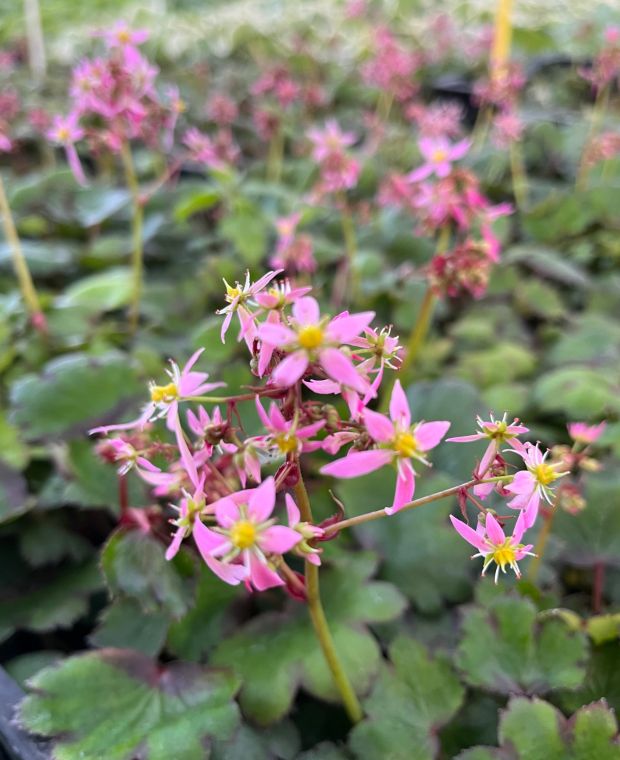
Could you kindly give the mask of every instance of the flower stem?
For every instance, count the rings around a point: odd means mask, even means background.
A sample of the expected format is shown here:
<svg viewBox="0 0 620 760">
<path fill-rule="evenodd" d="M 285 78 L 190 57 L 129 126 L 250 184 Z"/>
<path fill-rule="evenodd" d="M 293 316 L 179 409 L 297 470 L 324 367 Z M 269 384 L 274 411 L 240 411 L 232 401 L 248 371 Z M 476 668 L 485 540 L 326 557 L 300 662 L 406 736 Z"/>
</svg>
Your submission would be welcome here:
<svg viewBox="0 0 620 760">
<path fill-rule="evenodd" d="M 514 475 L 506 475 L 482 480 L 478 479 L 473 479 L 464 483 L 434 493 L 409 502 L 400 508 L 398 512 L 410 510 L 456 494 L 463 490 L 482 483 L 499 482 L 507 482 L 512 481 Z M 324 531 L 327 537 L 344 529 L 389 516 L 384 509 L 379 509 L 374 511 L 362 514 L 327 526 Z"/>
<path fill-rule="evenodd" d="M 594 614 L 600 614 L 602 609 L 603 601 L 603 596 L 605 576 L 605 564 L 599 560 L 594 566 L 593 592 L 592 601 L 592 609 Z"/>
<path fill-rule="evenodd" d="M 277 129 L 270 141 L 267 163 L 267 180 L 276 183 L 280 180 L 282 169 L 284 146 L 284 132 L 282 122 L 279 122 Z"/>
<path fill-rule="evenodd" d="M 357 723 L 362 720 L 364 716 L 362 708 L 353 688 L 338 656 L 320 598 L 319 577 L 319 568 L 306 560 L 305 565 L 306 593 L 309 611 L 316 635 L 334 682 L 342 698 L 345 709 L 352 723 Z M 293 490 L 303 521 L 312 523 L 313 519 L 309 497 L 299 468 L 299 479 Z"/>
<path fill-rule="evenodd" d="M 42 312 L 39 298 L 30 273 L 16 228 L 13 216 L 11 211 L 2 178 L 0 175 L 0 210 L 5 238 L 10 249 L 12 257 L 14 270 L 16 275 L 21 293 L 34 325 L 40 327 L 45 333 L 45 319 Z"/>
<path fill-rule="evenodd" d="M 341 224 L 345 253 L 345 258 L 337 274 L 334 288 L 333 303 L 338 306 L 345 298 L 348 292 L 349 300 L 354 301 L 358 288 L 357 275 L 355 264 L 357 245 L 354 223 L 348 201 L 345 192 L 339 192 L 338 198 L 341 209 Z"/>
<path fill-rule="evenodd" d="M 545 551 L 555 515 L 557 511 L 555 503 L 544 513 L 544 521 L 534 551 L 534 555 L 529 567 L 529 577 L 532 582 L 536 582 L 542 559 Z"/>
<path fill-rule="evenodd" d="M 131 302 L 129 313 L 130 331 L 133 335 L 138 325 L 143 275 L 143 226 L 144 212 L 142 199 L 129 144 L 124 142 L 121 148 L 121 154 L 127 185 L 132 197 L 133 210 L 132 223 L 132 277 L 133 281 Z"/>
</svg>

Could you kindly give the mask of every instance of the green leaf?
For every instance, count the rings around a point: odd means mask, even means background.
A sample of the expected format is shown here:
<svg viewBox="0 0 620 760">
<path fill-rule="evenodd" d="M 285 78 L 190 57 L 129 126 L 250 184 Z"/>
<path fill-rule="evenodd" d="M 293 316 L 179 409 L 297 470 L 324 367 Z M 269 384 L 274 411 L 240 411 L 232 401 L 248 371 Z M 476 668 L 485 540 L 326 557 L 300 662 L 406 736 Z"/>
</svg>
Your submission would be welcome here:
<svg viewBox="0 0 620 760">
<path fill-rule="evenodd" d="M 25 443 L 22 442 L 19 430 L 15 426 L 11 425 L 4 414 L 0 411 L 0 464 L 3 463 L 17 469 L 23 469 L 27 464 L 29 457 L 29 450 Z"/>
<path fill-rule="evenodd" d="M 620 565 L 620 511 L 618 507 L 620 500 L 620 474 L 612 468 L 608 471 L 585 475 L 584 480 L 584 491 L 587 507 L 577 514 L 571 514 L 559 509 L 555 522 L 553 533 L 555 538 L 561 541 L 563 559 L 568 563 L 581 566 L 592 566 L 599 562 L 608 563 L 616 566 Z"/>
<path fill-rule="evenodd" d="M 53 243 L 49 241 L 27 240 L 21 240 L 22 251 L 31 272 L 34 277 L 66 273 L 78 257 L 78 250 L 75 244 L 65 241 L 61 243 Z M 0 267 L 7 268 L 12 267 L 12 256 L 11 249 L 7 243 L 0 242 Z"/>
<path fill-rule="evenodd" d="M 174 217 L 177 222 L 185 222 L 190 217 L 196 213 L 208 210 L 218 203 L 221 198 L 221 192 L 214 188 L 205 188 L 197 190 L 194 189 L 184 195 L 175 206 L 173 211 Z"/>
<path fill-rule="evenodd" d="M 558 693 L 557 698 L 559 705 L 568 712 L 577 710 L 581 705 L 604 698 L 618 714 L 620 710 L 620 673 L 618 647 L 618 641 L 613 641 L 600 646 L 593 647 L 583 684 L 577 690 L 568 690 Z"/>
<path fill-rule="evenodd" d="M 18 537 L 20 553 L 32 567 L 40 567 L 47 564 L 56 564 L 66 558 L 76 562 L 82 562 L 93 553 L 93 549 L 85 537 L 68 529 L 63 523 L 53 515 L 45 514 L 44 516 L 34 515 L 38 519 L 33 519 L 22 527 Z"/>
<path fill-rule="evenodd" d="M 299 685 L 321 700 L 337 701 L 339 697 L 311 626 L 305 605 L 296 604 L 288 613 L 264 613 L 253 619 L 237 633 L 220 644 L 213 655 L 213 663 L 232 667 L 242 678 L 244 684 L 239 699 L 243 710 L 253 721 L 263 725 L 278 721 L 290 709 Z M 337 651 L 357 693 L 368 691 L 380 660 L 378 644 L 363 623 L 388 621 L 398 616 L 405 605 L 404 598 L 388 583 L 368 582 L 377 561 L 367 552 L 340 558 L 334 567 L 321 572 L 322 595 L 327 618 Z"/>
<path fill-rule="evenodd" d="M 230 618 L 230 607 L 233 601 L 239 598 L 240 588 L 223 583 L 205 566 L 201 564 L 200 577 L 198 584 L 196 598 L 188 612 L 179 620 L 172 623 L 168 636 L 167 649 L 181 659 L 189 661 L 198 661 L 231 631 L 236 624 Z"/>
<path fill-rule="evenodd" d="M 440 611 L 445 601 L 456 602 L 465 600 L 471 592 L 474 567 L 470 559 L 471 553 L 447 521 L 455 502 L 453 498 L 440 501 L 354 529 L 365 545 L 378 549 L 382 558 L 381 577 L 395 584 L 419 610 L 432 615 Z M 346 508 L 348 516 L 354 516 L 392 503 L 396 474 L 387 470 L 338 483 L 336 489 Z M 422 496 L 453 485 L 454 481 L 447 476 L 435 474 L 431 477 L 421 477 L 416 489 L 416 496 Z"/>
<path fill-rule="evenodd" d="M 108 188 L 93 186 L 86 188 L 80 188 L 75 195 L 75 217 L 81 226 L 88 228 L 100 224 L 121 210 L 131 205 L 131 196 L 128 190 L 117 188 Z"/>
<path fill-rule="evenodd" d="M 131 270 L 127 267 L 117 267 L 101 272 L 76 281 L 66 289 L 62 296 L 58 299 L 57 306 L 63 308 L 81 308 L 87 316 L 93 316 L 97 314 L 122 308 L 130 302 L 133 288 Z"/>
<path fill-rule="evenodd" d="M 193 597 L 192 590 L 181 576 L 177 568 L 181 558 L 169 562 L 165 558 L 165 549 L 162 543 L 149 534 L 136 530 L 129 531 L 117 530 L 106 543 L 101 556 L 101 565 L 112 595 L 123 594 L 138 602 L 145 613 L 163 612 L 177 619 L 187 612 Z"/>
<path fill-rule="evenodd" d="M 79 353 L 51 360 L 40 375 L 28 374 L 18 379 L 11 388 L 12 420 L 22 431 L 27 440 L 62 434 L 70 430 L 84 432 L 105 414 L 113 411 L 120 401 L 139 394 L 141 386 L 127 357 L 115 352 L 96 357 Z"/>
<path fill-rule="evenodd" d="M 238 681 L 232 674 L 182 663 L 163 666 L 138 653 L 125 650 L 110 649 L 69 658 L 56 667 L 45 669 L 30 681 L 29 686 L 34 692 L 23 701 L 19 709 L 19 720 L 30 732 L 57 739 L 53 756 L 59 760 L 130 760 L 141 757 L 151 760 L 193 760 L 209 756 L 209 746 L 214 738 L 225 739 L 232 734 L 238 722 L 238 711 L 232 700 L 238 688 Z"/>
<path fill-rule="evenodd" d="M 0 462 L 0 524 L 10 521 L 23 514 L 34 506 L 34 502 L 28 495 L 26 481 L 20 472 Z"/>
<path fill-rule="evenodd" d="M 7 673 L 24 689 L 26 685 L 26 682 L 38 672 L 44 668 L 54 664 L 61 660 L 63 656 L 62 652 L 50 650 L 41 650 L 16 657 L 10 660 L 5 666 Z"/>
<path fill-rule="evenodd" d="M 503 264 L 516 263 L 522 263 L 542 278 L 553 280 L 570 287 L 577 288 L 586 288 L 590 282 L 589 277 L 579 266 L 566 257 L 565 253 L 556 249 L 534 244 L 512 246 L 501 255 Z"/>
<path fill-rule="evenodd" d="M 225 742 L 215 742 L 210 760 L 272 760 L 276 758 L 280 760 L 293 760 L 299 758 L 300 739 L 294 724 L 287 720 L 279 724 L 262 730 L 258 730 L 247 725 L 241 725 L 233 738 Z"/>
<path fill-rule="evenodd" d="M 438 754 L 437 729 L 448 721 L 460 707 L 465 693 L 446 656 L 438 655 L 432 657 L 424 646 L 410 638 L 399 637 L 391 644 L 389 654 L 394 668 L 383 668 L 370 696 L 364 704 L 368 717 L 354 728 L 350 736 L 350 746 L 358 760 L 372 760 L 388 757 L 392 760 L 431 760 Z"/>
<path fill-rule="evenodd" d="M 462 638 L 456 654 L 456 663 L 469 684 L 500 694 L 543 694 L 553 689 L 578 687 L 583 682 L 587 652 L 587 642 L 584 634 L 570 629 L 562 619 L 546 617 L 537 620 L 536 608 L 529 600 L 503 594 L 492 599 L 486 607 L 473 607 L 466 610 L 464 616 Z"/>
<path fill-rule="evenodd" d="M 15 629 L 24 629 L 43 632 L 70 626 L 88 611 L 89 598 L 92 593 L 101 589 L 102 583 L 99 571 L 95 563 L 89 563 L 76 567 L 64 567 L 53 573 L 47 570 L 42 578 L 30 576 L 24 586 L 11 584 L 9 588 L 5 587 L 0 595 L 0 642 L 11 635 Z"/>
<path fill-rule="evenodd" d="M 575 367 L 558 368 L 545 374 L 536 381 L 533 388 L 533 399 L 546 411 L 560 411 L 570 418 L 575 419 L 598 417 L 607 413 L 620 412 L 620 386 L 614 377 L 586 367 Z"/>
<path fill-rule="evenodd" d="M 170 621 L 169 617 L 165 613 L 159 612 L 148 614 L 143 611 L 137 601 L 129 598 L 122 598 L 116 600 L 108 607 L 104 611 L 96 629 L 89 638 L 90 642 L 98 647 L 104 648 L 109 647 L 127 649 L 133 649 L 149 656 L 155 656 L 160 652 L 164 644 Z"/>
<path fill-rule="evenodd" d="M 268 223 L 261 213 L 259 207 L 246 200 L 238 203 L 233 211 L 222 220 L 219 227 L 219 231 L 224 238 L 231 242 L 241 255 L 245 263 L 249 265 L 254 265 L 259 263 L 264 255 L 267 243 L 267 236 L 270 228 Z"/>
<path fill-rule="evenodd" d="M 479 747 L 467 750 L 458 756 L 459 760 L 490 760 L 510 757 L 516 760 L 618 760 L 620 756 L 620 745 L 618 741 L 618 728 L 615 716 L 603 700 L 581 707 L 570 719 L 566 719 L 555 707 L 540 699 L 512 698 L 501 717 L 499 731 L 500 749 Z"/>
</svg>

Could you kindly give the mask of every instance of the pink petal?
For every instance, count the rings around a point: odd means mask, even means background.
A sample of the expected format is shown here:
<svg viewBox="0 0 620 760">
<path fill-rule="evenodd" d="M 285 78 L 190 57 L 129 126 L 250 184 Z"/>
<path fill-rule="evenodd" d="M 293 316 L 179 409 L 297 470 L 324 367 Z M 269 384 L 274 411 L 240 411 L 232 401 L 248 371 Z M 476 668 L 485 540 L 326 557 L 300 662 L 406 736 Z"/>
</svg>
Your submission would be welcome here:
<svg viewBox="0 0 620 760">
<path fill-rule="evenodd" d="M 337 348 L 326 348 L 321 351 L 319 356 L 320 362 L 325 371 L 332 379 L 361 393 L 365 393 L 368 387 L 368 385 L 357 372 L 351 360 L 347 357 Z"/>
<path fill-rule="evenodd" d="M 484 477 L 496 456 L 497 452 L 497 441 L 491 440 L 485 451 L 478 468 L 477 473 L 477 477 L 482 478 Z"/>
<path fill-rule="evenodd" d="M 482 536 L 479 534 L 464 522 L 456 518 L 452 515 L 450 515 L 450 519 L 453 526 L 458 533 L 463 538 L 469 543 L 480 551 L 485 553 L 489 550 Z"/>
<path fill-rule="evenodd" d="M 201 348 L 194 352 L 194 353 L 187 362 L 184 367 L 181 373 L 181 377 L 187 376 L 190 371 L 197 361 L 200 356 L 203 352 L 205 348 Z M 207 376 L 205 373 L 205 377 Z"/>
<path fill-rule="evenodd" d="M 416 427 L 414 432 L 416 441 L 421 449 L 425 451 L 432 449 L 438 445 L 445 435 L 451 424 L 449 421 L 432 421 L 434 422 L 422 423 Z"/>
<path fill-rule="evenodd" d="M 293 316 L 301 325 L 318 324 L 320 320 L 320 310 L 317 300 L 310 296 L 305 296 L 294 303 L 292 308 Z"/>
<path fill-rule="evenodd" d="M 276 385 L 283 387 L 289 387 L 295 384 L 303 375 L 308 367 L 309 361 L 307 355 L 302 351 L 296 351 L 288 356 L 281 362 L 277 366 L 272 373 L 272 379 Z"/>
<path fill-rule="evenodd" d="M 423 180 L 427 178 L 432 174 L 433 170 L 433 166 L 430 164 L 423 164 L 423 165 L 414 170 L 406 175 L 405 178 L 409 183 L 417 182 Z"/>
<path fill-rule="evenodd" d="M 351 452 L 345 457 L 323 466 L 319 471 L 323 474 L 330 475 L 334 477 L 345 478 L 352 478 L 367 474 L 376 470 L 391 462 L 394 454 L 390 451 L 377 449 L 368 451 L 358 452 Z"/>
<path fill-rule="evenodd" d="M 226 312 L 224 320 L 222 324 L 221 331 L 221 339 L 222 343 L 225 343 L 225 339 L 226 333 L 230 325 L 231 319 L 232 321 L 233 311 L 231 310 Z"/>
<path fill-rule="evenodd" d="M 391 396 L 389 408 L 390 417 L 393 421 L 399 423 L 404 427 L 409 427 L 411 420 L 409 405 L 405 394 L 401 385 L 400 380 L 396 380 Z"/>
<path fill-rule="evenodd" d="M 347 316 L 331 320 L 328 326 L 327 331 L 328 336 L 333 340 L 342 343 L 346 343 L 358 336 L 368 326 L 375 316 L 375 312 L 369 311 Z"/>
<path fill-rule="evenodd" d="M 385 509 L 386 514 L 391 515 L 396 513 L 405 505 L 412 500 L 415 490 L 415 473 L 411 464 L 408 460 L 401 460 L 399 463 L 399 468 L 396 484 L 394 498 L 392 506 Z"/>
<path fill-rule="evenodd" d="M 515 474 L 513 481 L 505 486 L 505 489 L 510 492 L 516 494 L 530 494 L 536 487 L 536 482 L 532 474 L 526 470 L 521 470 Z"/>
<path fill-rule="evenodd" d="M 296 432 L 297 437 L 301 439 L 310 438 L 312 437 L 325 426 L 327 420 L 322 420 L 315 423 L 305 426 L 298 428 Z"/>
<path fill-rule="evenodd" d="M 363 420 L 368 432 L 375 442 L 386 442 L 394 438 L 394 423 L 382 414 L 365 408 L 363 415 Z"/>
<path fill-rule="evenodd" d="M 515 524 L 513 531 L 512 538 L 514 544 L 519 544 L 526 529 L 527 529 L 525 516 L 524 512 L 521 512 L 518 517 Z"/>
<path fill-rule="evenodd" d="M 195 542 L 203 559 L 212 571 L 228 584 L 233 585 L 237 585 L 242 581 L 246 579 L 248 574 L 246 568 L 242 565 L 224 563 L 212 557 L 211 552 L 218 548 L 222 543 L 228 543 L 225 537 L 210 530 L 199 521 L 201 520 L 196 520 L 193 529 L 193 534 Z"/>
<path fill-rule="evenodd" d="M 262 424 L 265 428 L 270 428 L 271 422 L 261 403 L 260 398 L 257 394 L 255 397 L 255 404 L 258 416 Z"/>
<path fill-rule="evenodd" d="M 224 528 L 229 528 L 240 519 L 240 514 L 238 505 L 229 497 L 225 497 L 215 502 L 214 509 L 216 518 L 219 525 Z"/>
<path fill-rule="evenodd" d="M 491 542 L 496 545 L 500 545 L 504 543 L 506 539 L 505 535 L 500 525 L 491 513 L 486 514 L 485 526 L 487 535 Z"/>
<path fill-rule="evenodd" d="M 273 511 L 275 504 L 275 483 L 273 477 L 269 476 L 258 488 L 252 490 L 248 499 L 248 515 L 254 521 L 259 523 L 268 519 Z"/>
<path fill-rule="evenodd" d="M 467 139 L 464 139 L 452 146 L 449 152 L 450 158 L 453 161 L 458 160 L 465 156 L 469 150 L 471 146 L 471 140 Z"/>
<path fill-rule="evenodd" d="M 539 491 L 535 491 L 531 496 L 525 508 L 522 513 L 524 521 L 525 527 L 527 529 L 531 528 L 535 524 L 538 514 L 540 499 Z"/>
<path fill-rule="evenodd" d="M 297 544 L 301 541 L 302 537 L 298 532 L 290 528 L 279 525 L 275 525 L 261 532 L 258 543 L 263 552 L 278 554 L 283 554 L 289 551 Z"/>
<path fill-rule="evenodd" d="M 299 509 L 296 504 L 294 500 L 290 494 L 286 494 L 285 499 L 289 526 L 293 526 L 298 524 L 301 520 L 301 515 Z"/>
<path fill-rule="evenodd" d="M 173 537 L 171 542 L 166 551 L 165 556 L 165 560 L 170 560 L 174 558 L 178 552 L 181 546 L 185 533 L 185 528 L 178 528 Z"/>
<path fill-rule="evenodd" d="M 483 434 L 474 434 L 472 435 L 460 436 L 447 438 L 446 441 L 449 442 L 472 442 L 480 440 L 485 437 Z"/>
<path fill-rule="evenodd" d="M 261 325 L 258 330 L 258 337 L 266 343 L 275 347 L 282 347 L 295 342 L 296 338 L 296 334 L 290 329 L 281 324 L 270 323 L 266 322 Z"/>
<path fill-rule="evenodd" d="M 434 170 L 438 178 L 445 178 L 450 174 L 451 170 L 451 164 L 448 162 L 443 162 L 436 165 Z"/>
<path fill-rule="evenodd" d="M 251 554 L 249 559 L 250 571 L 249 578 L 253 586 L 259 591 L 278 586 L 284 585 L 284 582 L 277 573 L 268 568 L 255 554 Z"/>
</svg>

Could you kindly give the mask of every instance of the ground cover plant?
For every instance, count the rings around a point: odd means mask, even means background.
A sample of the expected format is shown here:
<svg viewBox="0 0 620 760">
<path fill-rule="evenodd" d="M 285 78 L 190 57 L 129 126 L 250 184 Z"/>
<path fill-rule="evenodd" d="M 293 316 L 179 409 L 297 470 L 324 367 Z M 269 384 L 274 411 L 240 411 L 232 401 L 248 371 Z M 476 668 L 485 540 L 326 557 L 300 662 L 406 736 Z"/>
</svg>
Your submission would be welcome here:
<svg viewBox="0 0 620 760">
<path fill-rule="evenodd" d="M 15 726 L 57 759 L 331 758 L 618 758 L 620 547 L 620 247 L 618 242 L 620 18 L 611 4 L 557 18 L 519 14 L 504 0 L 486 15 L 467 5 L 440 13 L 417 4 L 353 2 L 338 4 L 173 5 L 164 14 L 127 4 L 93 14 L 55 3 L 38 18 L 8 15 L 0 57 L 0 371 L 2 375 L 0 422 L 0 651 L 3 667 L 25 692 L 12 717 Z"/>
</svg>

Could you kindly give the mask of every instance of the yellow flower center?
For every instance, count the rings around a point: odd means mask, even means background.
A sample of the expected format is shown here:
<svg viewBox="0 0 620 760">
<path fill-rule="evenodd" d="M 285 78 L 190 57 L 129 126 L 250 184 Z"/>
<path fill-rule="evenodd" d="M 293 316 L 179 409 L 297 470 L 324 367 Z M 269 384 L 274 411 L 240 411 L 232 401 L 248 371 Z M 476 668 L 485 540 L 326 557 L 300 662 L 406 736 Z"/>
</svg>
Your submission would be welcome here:
<svg viewBox="0 0 620 760">
<path fill-rule="evenodd" d="M 238 298 L 241 294 L 241 289 L 237 284 L 236 288 L 231 286 L 224 280 L 226 287 L 226 301 L 231 302 L 236 298 Z"/>
<path fill-rule="evenodd" d="M 504 439 L 507 427 L 507 423 L 503 421 L 497 423 L 496 427 L 494 429 L 489 427 L 485 428 L 485 432 L 488 437 L 492 439 L 499 440 Z"/>
<path fill-rule="evenodd" d="M 324 334 L 322 329 L 316 325 L 305 325 L 299 331 L 298 336 L 298 340 L 301 347 L 307 350 L 314 350 L 322 346 Z"/>
<path fill-rule="evenodd" d="M 249 548 L 255 544 L 257 532 L 255 525 L 246 520 L 241 520 L 233 525 L 230 531 L 230 539 L 234 546 L 239 549 L 242 550 Z"/>
<path fill-rule="evenodd" d="M 128 30 L 122 29 L 117 32 L 117 38 L 120 43 L 125 44 L 130 42 L 130 35 Z"/>
<path fill-rule="evenodd" d="M 531 471 L 540 485 L 545 486 L 553 482 L 558 476 L 551 465 L 544 463 L 535 466 Z"/>
<path fill-rule="evenodd" d="M 69 130 L 65 127 L 60 127 L 57 131 L 57 137 L 58 141 L 63 142 L 68 140 L 69 138 Z"/>
<path fill-rule="evenodd" d="M 433 152 L 432 157 L 432 161 L 435 163 L 443 163 L 447 158 L 447 152 L 442 149 L 438 149 Z"/>
<path fill-rule="evenodd" d="M 165 402 L 170 403 L 179 398 L 178 387 L 174 383 L 170 383 L 164 386 L 158 386 L 156 385 L 152 387 L 150 393 L 152 402 L 157 403 Z"/>
<path fill-rule="evenodd" d="M 516 555 L 515 548 L 510 543 L 510 539 L 508 539 L 501 545 L 495 547 L 493 554 L 493 559 L 503 570 L 507 565 L 510 566 L 516 562 Z"/>
<path fill-rule="evenodd" d="M 402 456 L 410 458 L 416 454 L 418 447 L 416 440 L 413 434 L 409 432 L 399 432 L 394 439 L 394 449 Z"/>
<path fill-rule="evenodd" d="M 281 433 L 274 436 L 274 441 L 281 453 L 287 454 L 297 450 L 298 446 L 298 441 L 295 435 L 290 433 Z"/>
</svg>

